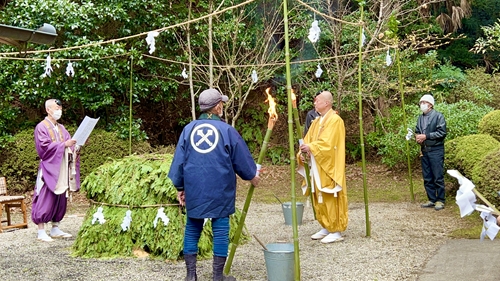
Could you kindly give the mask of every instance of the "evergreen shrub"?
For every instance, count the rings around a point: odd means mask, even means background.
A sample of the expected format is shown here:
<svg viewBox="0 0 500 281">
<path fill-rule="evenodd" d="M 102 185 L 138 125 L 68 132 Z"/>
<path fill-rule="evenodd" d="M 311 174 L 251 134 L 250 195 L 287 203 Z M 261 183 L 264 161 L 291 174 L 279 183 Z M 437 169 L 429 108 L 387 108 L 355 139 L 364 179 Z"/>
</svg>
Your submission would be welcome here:
<svg viewBox="0 0 500 281">
<path fill-rule="evenodd" d="M 84 221 L 73 246 L 73 255 L 91 258 L 133 256 L 133 250 L 139 248 L 147 252 L 153 257 L 172 260 L 176 260 L 181 257 L 183 245 L 183 234 L 186 216 L 182 208 L 178 205 L 177 196 L 177 191 L 167 176 L 173 158 L 172 154 L 150 154 L 131 156 L 103 164 L 91 173 L 82 184 L 82 191 L 85 191 L 93 206 L 88 210 Z M 202 258 L 212 257 L 212 240 L 211 221 L 207 220 L 200 239 L 198 256 Z M 238 211 L 230 217 L 230 241 L 232 241 L 242 212 Z M 103 225 L 92 221 L 98 207 L 102 207 L 106 221 Z M 127 210 L 132 210 L 130 229 L 124 232 L 121 226 Z M 159 219 L 155 228 L 154 222 L 160 207 L 164 207 L 164 214 L 169 218 L 168 225 Z M 249 237 L 242 233 L 240 242 L 247 241 Z"/>
<path fill-rule="evenodd" d="M 500 110 L 494 110 L 484 116 L 480 121 L 478 127 L 479 133 L 484 134 L 488 134 L 500 141 Z"/>
<path fill-rule="evenodd" d="M 496 191 L 500 191 L 500 148 L 498 148 L 493 150 L 481 159 L 474 168 L 472 174 L 471 180 L 475 184 L 478 191 L 490 202 L 498 207 L 500 203 L 500 199 Z M 479 202 L 477 203 L 484 204 L 483 202 Z"/>
<path fill-rule="evenodd" d="M 481 162 L 486 155 L 492 151 L 500 148 L 500 143 L 496 139 L 489 135 L 483 134 L 478 134 L 476 135 L 472 135 L 460 137 L 455 140 L 454 147 L 449 145 L 451 151 L 445 151 L 448 155 L 447 159 L 451 162 L 445 165 L 450 169 L 455 169 L 460 171 L 465 176 L 470 179 L 473 173 L 474 167 Z M 451 163 L 455 164 L 452 167 Z"/>
<path fill-rule="evenodd" d="M 36 151 L 34 141 L 34 129 L 25 129 L 14 135 L 12 142 L 7 143 L 3 149 L 0 149 L 0 176 L 5 176 L 8 181 L 10 193 L 23 193 L 33 190 L 35 184 L 39 162 L 39 158 Z M 117 137 L 116 133 L 106 131 L 102 129 L 95 129 L 90 136 L 87 144 L 82 147 L 81 154 L 81 182 L 94 169 L 98 167 L 109 159 L 121 158 L 129 154 L 128 144 L 128 140 L 123 140 Z M 146 142 L 133 142 L 132 149 L 132 153 L 143 153 L 152 151 L 150 145 Z M 76 131 L 76 127 L 68 126 L 67 130 L 72 134 Z"/>
</svg>

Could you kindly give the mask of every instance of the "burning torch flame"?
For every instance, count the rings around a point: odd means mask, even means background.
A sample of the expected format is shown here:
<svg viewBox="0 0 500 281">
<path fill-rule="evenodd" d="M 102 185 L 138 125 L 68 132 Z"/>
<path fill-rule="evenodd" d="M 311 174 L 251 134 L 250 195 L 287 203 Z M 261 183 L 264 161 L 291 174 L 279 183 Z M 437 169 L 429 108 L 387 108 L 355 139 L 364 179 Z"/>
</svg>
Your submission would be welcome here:
<svg viewBox="0 0 500 281">
<path fill-rule="evenodd" d="M 296 96 L 294 92 L 294 90 L 292 87 L 291 92 L 291 97 L 293 109 L 294 108 L 298 107 L 296 105 Z"/>
<path fill-rule="evenodd" d="M 276 104 L 274 99 L 270 94 L 270 92 L 271 88 L 267 88 L 266 91 L 267 96 L 267 100 L 264 102 L 269 102 L 269 107 L 268 111 L 270 119 L 272 119 L 277 120 L 278 116 L 276 110 Z"/>
</svg>

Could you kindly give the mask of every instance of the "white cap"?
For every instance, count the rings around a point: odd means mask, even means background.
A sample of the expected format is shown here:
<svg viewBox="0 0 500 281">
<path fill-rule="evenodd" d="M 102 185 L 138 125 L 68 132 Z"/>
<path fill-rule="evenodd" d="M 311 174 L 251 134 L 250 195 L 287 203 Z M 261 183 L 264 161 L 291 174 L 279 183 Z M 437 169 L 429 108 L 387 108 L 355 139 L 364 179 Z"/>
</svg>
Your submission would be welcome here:
<svg viewBox="0 0 500 281">
<path fill-rule="evenodd" d="M 434 106 L 434 100 L 433 96 L 429 94 L 426 94 L 422 96 L 419 102 L 419 103 L 423 101 L 429 102 L 430 104 Z"/>
</svg>

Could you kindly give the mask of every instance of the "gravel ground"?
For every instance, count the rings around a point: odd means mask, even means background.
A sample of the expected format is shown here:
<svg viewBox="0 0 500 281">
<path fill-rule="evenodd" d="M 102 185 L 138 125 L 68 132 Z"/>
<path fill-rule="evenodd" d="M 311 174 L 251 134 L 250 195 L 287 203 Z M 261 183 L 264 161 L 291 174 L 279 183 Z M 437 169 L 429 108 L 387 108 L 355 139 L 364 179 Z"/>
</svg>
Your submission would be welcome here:
<svg viewBox="0 0 500 281">
<path fill-rule="evenodd" d="M 417 203 L 372 203 L 369 209 L 371 224 L 371 237 L 366 238 L 366 229 L 364 204 L 349 204 L 349 228 L 343 233 L 345 241 L 326 245 L 310 239 L 310 235 L 319 230 L 319 224 L 313 220 L 312 208 L 305 206 L 303 222 L 299 229 L 301 280 L 417 280 L 419 272 L 442 244 L 448 240 L 447 233 L 456 227 L 457 218 L 447 210 L 437 212 L 432 209 L 421 209 Z M 40 242 L 36 240 L 36 228 L 34 224 L 30 224 L 28 229 L 17 230 L 0 234 L 0 275 L 5 281 L 52 280 L 183 280 L 185 273 L 184 261 L 161 261 L 144 258 L 131 258 L 102 260 L 75 258 L 70 256 L 70 248 L 75 238 L 56 240 L 52 242 Z M 293 243 L 292 227 L 284 224 L 284 219 L 280 204 L 268 204 L 252 203 L 246 219 L 247 230 L 265 244 L 277 242 L 286 242 Z M 238 248 L 233 263 L 231 274 L 239 280 L 267 280 L 266 267 L 262 247 L 253 237 L 250 242 Z M 71 213 L 61 223 L 61 229 L 76 235 L 84 218 Z M 211 260 L 198 261 L 198 276 L 200 281 L 212 280 Z"/>
</svg>

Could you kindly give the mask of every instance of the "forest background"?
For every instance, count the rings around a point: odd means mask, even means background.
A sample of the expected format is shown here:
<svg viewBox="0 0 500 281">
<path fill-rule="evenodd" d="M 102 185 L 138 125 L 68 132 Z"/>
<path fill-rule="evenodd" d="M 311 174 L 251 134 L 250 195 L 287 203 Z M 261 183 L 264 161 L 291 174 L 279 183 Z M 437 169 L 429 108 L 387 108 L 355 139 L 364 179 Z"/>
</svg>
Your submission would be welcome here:
<svg viewBox="0 0 500 281">
<path fill-rule="evenodd" d="M 101 146 L 97 151 L 103 155 L 108 146 L 116 145 L 109 136 L 128 141 L 131 130 L 134 143 L 147 143 L 154 152 L 175 144 L 183 127 L 198 114 L 192 102 L 202 90 L 213 86 L 230 97 L 225 110 L 226 121 L 238 130 L 256 157 L 264 138 L 267 106 L 265 91 L 269 86 L 278 104 L 279 117 L 268 149 L 266 161 L 271 164 L 289 164 L 287 136 L 284 30 L 282 1 L 204 1 L 131 1 L 0 0 L 0 24 L 35 29 L 48 22 L 56 28 L 58 35 L 52 47 L 30 43 L 20 49 L 5 44 L 0 46 L 0 175 L 8 175 L 21 191 L 31 190 L 36 176 L 36 166 L 23 164 L 34 160 L 32 153 L 28 157 L 29 161 L 17 156 L 15 165 L 9 154 L 14 146 L 27 153 L 33 145 L 33 127 L 45 116 L 44 103 L 47 98 L 58 98 L 63 102 L 64 112 L 62 122 L 73 132 L 84 116 L 101 117 L 98 126 L 103 136 L 93 136 L 92 142 Z M 417 104 L 422 94 L 433 92 L 437 109 L 445 114 L 449 127 L 448 140 L 477 133 L 479 120 L 498 107 L 500 96 L 498 61 L 500 0 L 419 0 L 365 1 L 365 19 L 360 23 L 359 1 L 331 1 L 299 0 L 288 1 L 289 15 L 290 56 L 292 61 L 292 82 L 302 118 L 313 107 L 312 100 L 317 91 L 327 89 L 334 93 L 334 106 L 346 123 L 348 163 L 355 163 L 361 159 L 360 128 L 358 106 L 358 51 L 359 25 L 363 25 L 365 38 L 362 57 L 362 117 L 368 160 L 379 161 L 396 170 L 407 165 L 405 136 L 408 128 L 414 128 L 419 111 Z M 313 43 L 307 38 L 313 20 L 318 20 L 321 31 L 319 41 Z M 151 54 L 145 39 L 148 31 L 160 31 L 155 40 L 156 50 Z M 410 142 L 411 162 L 418 163 L 418 145 Z M 43 75 L 49 53 L 52 60 L 53 71 L 50 76 Z M 66 67 L 70 61 L 75 69 L 74 77 L 66 75 Z M 407 125 L 403 122 L 403 96 Z M 258 74 L 258 81 L 252 80 L 252 71 Z M 182 76 L 183 71 L 191 74 L 189 79 Z M 319 67 L 323 72 L 319 78 L 316 74 Z"/>
</svg>

